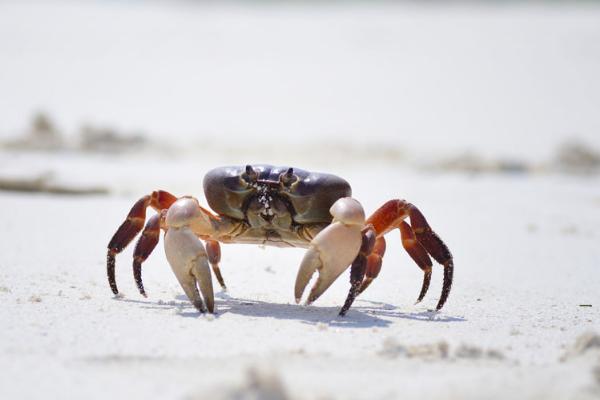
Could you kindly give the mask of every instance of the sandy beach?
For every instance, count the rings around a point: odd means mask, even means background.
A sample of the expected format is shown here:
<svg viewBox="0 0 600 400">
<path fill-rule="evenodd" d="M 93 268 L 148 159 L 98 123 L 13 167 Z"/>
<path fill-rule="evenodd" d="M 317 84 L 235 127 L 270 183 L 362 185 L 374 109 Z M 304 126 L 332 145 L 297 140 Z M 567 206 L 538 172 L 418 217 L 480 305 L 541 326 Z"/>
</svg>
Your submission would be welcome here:
<svg viewBox="0 0 600 400">
<path fill-rule="evenodd" d="M 0 178 L 1 240 L 0 271 L 0 399 L 78 398 L 211 399 L 596 399 L 600 397 L 600 120 L 599 115 L 600 9 L 594 6 L 418 7 L 413 4 L 314 8 L 307 6 L 257 7 L 125 2 L 62 3 L 55 5 L 0 3 L 0 89 Z M 203 173 L 217 166 L 269 163 L 332 173 L 346 178 L 368 214 L 389 199 L 404 198 L 417 205 L 454 254 L 455 280 L 448 302 L 440 312 L 433 311 L 441 292 L 442 268 L 435 265 L 429 295 L 415 305 L 423 275 L 402 247 L 398 231 L 391 232 L 381 274 L 344 317 L 337 316 L 349 288 L 346 272 L 311 307 L 294 304 L 294 280 L 305 250 L 224 244 L 221 267 L 229 291 L 216 291 L 216 314 L 203 316 L 189 303 L 166 261 L 162 241 L 142 268 L 147 299 L 138 294 L 131 270 L 132 245 L 117 257 L 117 281 L 122 295 L 113 296 L 107 283 L 105 258 L 107 243 L 137 198 L 158 189 L 196 197 L 204 204 Z M 54 125 L 39 121 L 30 126 L 30 115 L 44 110 Z"/>
<path fill-rule="evenodd" d="M 230 291 L 216 294 L 216 316 L 201 316 L 186 299 L 167 263 L 160 245 L 142 269 L 149 298 L 139 296 L 131 272 L 131 247 L 117 258 L 117 279 L 124 297 L 113 297 L 106 281 L 104 259 L 106 243 L 136 198 L 129 192 L 146 193 L 153 185 L 152 163 L 138 160 L 137 167 L 111 177 L 114 185 L 128 194 L 94 197 L 4 194 L 0 198 L 5 227 L 0 292 L 5 305 L 0 312 L 3 323 L 1 347 L 3 398 L 67 397 L 202 398 L 213 390 L 218 398 L 252 398 L 227 395 L 232 387 L 244 387 L 248 369 L 256 371 L 268 388 L 271 374 L 280 380 L 289 398 L 507 398 L 595 398 L 598 394 L 598 348 L 561 361 L 584 332 L 598 332 L 598 236 L 600 197 L 598 178 L 575 178 L 564 176 L 477 176 L 419 173 L 407 169 L 342 167 L 333 171 L 353 182 L 354 195 L 370 210 L 399 193 L 419 206 L 455 254 L 456 280 L 448 303 L 441 313 L 432 312 L 441 289 L 441 268 L 435 269 L 430 292 L 422 304 L 413 305 L 421 284 L 421 273 L 401 247 L 399 236 L 391 233 L 382 273 L 343 319 L 336 315 L 349 287 L 345 274 L 312 306 L 298 306 L 293 301 L 293 282 L 303 251 L 298 249 L 259 248 L 247 245 L 223 245 L 222 269 Z M 198 176 L 181 173 L 178 190 L 188 187 L 202 200 Z M 161 170 L 200 171 L 210 168 L 197 163 L 161 164 Z M 79 159 L 72 162 L 79 170 L 100 171 L 105 163 Z"/>
</svg>

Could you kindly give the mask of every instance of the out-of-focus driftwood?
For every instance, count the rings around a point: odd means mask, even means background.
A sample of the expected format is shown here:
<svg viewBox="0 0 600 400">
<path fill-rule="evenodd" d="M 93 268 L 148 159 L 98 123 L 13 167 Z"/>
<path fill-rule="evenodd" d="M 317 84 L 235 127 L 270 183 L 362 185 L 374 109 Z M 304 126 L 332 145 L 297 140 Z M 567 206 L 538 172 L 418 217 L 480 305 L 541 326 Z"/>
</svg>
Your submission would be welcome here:
<svg viewBox="0 0 600 400">
<path fill-rule="evenodd" d="M 22 192 L 35 193 L 46 193 L 62 195 L 103 195 L 109 193 L 108 189 L 103 187 L 86 187 L 72 186 L 61 184 L 53 183 L 45 176 L 29 178 L 4 178 L 0 177 L 0 190 L 3 191 Z"/>
</svg>

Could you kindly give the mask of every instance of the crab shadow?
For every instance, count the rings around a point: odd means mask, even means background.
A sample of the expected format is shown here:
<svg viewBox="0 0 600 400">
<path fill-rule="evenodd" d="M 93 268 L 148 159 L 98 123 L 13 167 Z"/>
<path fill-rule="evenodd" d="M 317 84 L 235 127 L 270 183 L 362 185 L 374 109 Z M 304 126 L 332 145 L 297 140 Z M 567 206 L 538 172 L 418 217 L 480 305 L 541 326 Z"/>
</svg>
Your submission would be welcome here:
<svg viewBox="0 0 600 400">
<path fill-rule="evenodd" d="M 217 318 L 227 314 L 233 314 L 256 318 L 273 318 L 283 320 L 296 320 L 309 325 L 326 324 L 332 327 L 347 328 L 384 328 L 393 324 L 395 319 L 406 319 L 425 322 L 463 322 L 467 320 L 463 317 L 457 316 L 449 316 L 433 311 L 403 312 L 391 304 L 358 299 L 353 306 L 344 317 L 338 316 L 340 307 L 318 307 L 266 302 L 258 300 L 232 297 L 227 292 L 220 292 L 215 294 L 216 299 L 219 299 L 215 316 Z M 123 298 L 117 299 L 121 301 L 140 304 L 145 308 L 168 310 L 176 310 L 178 315 L 185 318 L 196 318 L 203 316 L 190 303 L 185 295 L 181 294 L 175 297 L 176 301 L 166 302 L 162 301 L 138 300 Z"/>
<path fill-rule="evenodd" d="M 386 303 L 364 300 L 356 300 L 364 305 L 360 309 L 373 315 L 390 318 L 406 319 L 418 321 L 443 323 L 454 322 L 467 322 L 466 318 L 462 316 L 456 316 L 446 315 L 434 310 L 429 310 L 413 312 L 404 312 L 399 310 L 396 306 Z"/>
</svg>

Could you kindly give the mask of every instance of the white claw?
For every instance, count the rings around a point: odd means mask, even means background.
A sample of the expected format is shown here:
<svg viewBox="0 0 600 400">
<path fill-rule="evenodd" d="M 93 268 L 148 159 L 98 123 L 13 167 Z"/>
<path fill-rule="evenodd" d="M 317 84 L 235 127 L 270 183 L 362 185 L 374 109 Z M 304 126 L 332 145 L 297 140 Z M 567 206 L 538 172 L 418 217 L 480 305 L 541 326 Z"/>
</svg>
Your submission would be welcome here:
<svg viewBox="0 0 600 400">
<path fill-rule="evenodd" d="M 358 225 L 362 228 L 365 221 L 365 216 L 363 207 L 358 201 L 350 197 L 346 197 L 337 200 L 332 206 L 329 211 L 334 218 L 333 222 L 339 221 L 347 225 Z"/>
<path fill-rule="evenodd" d="M 330 212 L 334 217 L 334 222 L 316 235 L 302 261 L 299 269 L 295 285 L 295 299 L 299 302 L 306 286 L 316 270 L 319 276 L 308 297 L 307 304 L 311 303 L 317 299 L 339 276 L 351 264 L 358 254 L 361 244 L 361 231 L 365 221 L 363 207 L 355 200 L 351 198 L 338 199 L 331 208 Z"/>
<path fill-rule="evenodd" d="M 169 228 L 165 236 L 165 251 L 167 259 L 173 271 L 190 301 L 201 311 L 205 310 L 198 288 L 199 288 L 207 308 L 211 314 L 214 310 L 214 297 L 211 273 L 207 255 L 204 247 L 202 243 L 193 233 L 189 228 L 184 226 L 180 228 Z"/>
</svg>

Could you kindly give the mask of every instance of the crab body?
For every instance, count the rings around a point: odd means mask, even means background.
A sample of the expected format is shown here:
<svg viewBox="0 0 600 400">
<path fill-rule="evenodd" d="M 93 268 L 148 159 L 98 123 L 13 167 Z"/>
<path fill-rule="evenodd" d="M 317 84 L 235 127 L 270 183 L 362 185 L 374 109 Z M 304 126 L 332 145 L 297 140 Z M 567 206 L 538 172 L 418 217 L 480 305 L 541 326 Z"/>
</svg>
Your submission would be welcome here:
<svg viewBox="0 0 600 400">
<path fill-rule="evenodd" d="M 142 231 L 134 251 L 133 270 L 135 279 L 141 294 L 145 296 L 140 267 L 158 243 L 161 229 L 165 232 L 165 251 L 167 259 L 186 294 L 199 311 L 213 312 L 214 306 L 211 269 L 224 290 L 225 286 L 219 266 L 221 250 L 219 243 L 239 243 L 308 248 L 299 268 L 295 286 L 295 297 L 298 302 L 313 273 L 318 272 L 319 276 L 308 296 L 307 303 L 314 302 L 350 265 L 350 291 L 340 314 L 345 314 L 358 294 L 365 290 L 380 271 L 385 250 L 385 234 L 394 229 L 400 229 L 402 245 L 425 274 L 418 302 L 423 298 L 429 286 L 432 267 L 431 256 L 444 267 L 444 284 L 437 308 L 441 309 L 447 298 L 452 283 L 453 263 L 451 253 L 443 242 L 431 229 L 421 212 L 413 205 L 403 200 L 391 200 L 385 203 L 367 219 L 359 202 L 351 197 L 353 191 L 346 180 L 331 174 L 310 172 L 301 169 L 266 165 L 247 165 L 216 168 L 208 172 L 203 180 L 206 200 L 214 213 L 202 207 L 196 199 L 188 196 L 178 198 L 170 193 L 158 190 L 138 200 L 108 244 L 107 271 L 112 293 L 118 293 L 114 275 L 115 257 Z M 158 212 L 146 221 L 146 210 L 149 206 Z"/>
<path fill-rule="evenodd" d="M 316 232 L 320 231 L 331 222 L 332 217 L 328 210 L 338 199 L 351 196 L 351 186 L 343 179 L 331 174 L 317 173 L 286 167 L 276 167 L 268 165 L 254 165 L 249 169 L 237 166 L 216 168 L 208 172 L 204 179 L 204 192 L 209 206 L 220 216 L 222 221 L 226 221 L 236 228 L 232 234 L 226 234 L 219 238 L 220 242 L 258 244 L 285 247 L 307 247 Z"/>
</svg>

